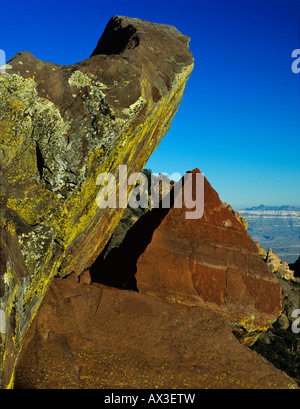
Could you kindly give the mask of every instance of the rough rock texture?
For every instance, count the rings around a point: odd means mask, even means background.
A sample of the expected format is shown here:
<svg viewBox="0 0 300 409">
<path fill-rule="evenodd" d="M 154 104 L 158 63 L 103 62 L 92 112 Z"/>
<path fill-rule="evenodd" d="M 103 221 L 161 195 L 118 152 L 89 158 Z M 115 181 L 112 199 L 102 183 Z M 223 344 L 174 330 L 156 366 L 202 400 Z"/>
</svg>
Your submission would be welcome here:
<svg viewBox="0 0 300 409">
<path fill-rule="evenodd" d="M 233 214 L 237 219 L 244 227 L 247 231 L 248 225 L 248 223 L 245 217 L 242 216 L 239 212 L 234 210 L 231 205 L 230 205 L 225 202 L 223 202 L 223 206 L 228 208 L 228 209 L 232 211 Z"/>
<path fill-rule="evenodd" d="M 267 253 L 265 249 L 261 246 L 259 242 L 256 241 L 255 244 L 256 244 L 258 249 L 259 255 L 265 262 L 267 258 Z"/>
<path fill-rule="evenodd" d="M 257 247 L 243 226 L 233 214 L 231 210 L 222 204 L 217 193 L 205 178 L 204 193 L 204 217 L 194 220 L 185 219 L 186 208 L 157 209 L 161 214 L 161 219 L 157 224 L 150 243 L 137 261 L 136 281 L 138 290 L 143 293 L 156 295 L 175 303 L 181 303 L 208 308 L 218 312 L 228 319 L 233 331 L 244 344 L 251 345 L 257 338 L 261 331 L 265 331 L 281 313 L 281 289 L 277 278 L 268 268 L 259 256 Z M 194 177 L 200 170 L 193 170 Z"/>
<path fill-rule="evenodd" d="M 14 363 L 22 344 L 23 337 L 50 283 L 52 277 L 56 275 L 62 276 L 75 272 L 78 276 L 89 267 L 103 248 L 117 224 L 122 214 L 122 209 L 98 209 L 95 199 L 100 187 L 96 184 L 97 176 L 104 171 L 115 175 L 118 187 L 118 165 L 127 164 L 129 174 L 141 171 L 152 153 L 167 131 L 182 99 L 186 82 L 193 68 L 193 58 L 188 48 L 189 38 L 170 26 L 153 24 L 137 19 L 113 16 L 91 57 L 79 63 L 69 66 L 63 66 L 38 60 L 29 52 L 18 53 L 5 67 L 7 72 L 0 75 L 0 106 L 1 214 L 1 245 L 0 308 L 6 312 L 6 334 L 1 337 L 0 386 L 12 386 Z"/>
<path fill-rule="evenodd" d="M 297 280 L 294 276 L 294 271 L 291 270 L 287 262 L 281 262 L 278 268 L 275 272 L 278 277 L 288 280 Z"/>
<path fill-rule="evenodd" d="M 273 249 L 269 249 L 267 255 L 266 262 L 269 268 L 273 273 L 278 270 L 279 267 L 281 263 L 281 261 L 278 255 L 275 254 L 272 250 Z"/>
<path fill-rule="evenodd" d="M 296 263 L 288 265 L 286 262 L 282 262 L 277 254 L 270 249 L 267 251 L 256 241 L 260 256 L 264 261 L 272 273 L 276 275 L 280 284 L 282 293 L 282 312 L 276 321 L 269 327 L 267 331 L 261 334 L 256 342 L 251 348 L 259 353 L 266 358 L 278 368 L 284 371 L 296 381 L 300 387 L 300 343 L 299 334 L 294 331 L 293 324 L 298 316 L 298 313 L 295 317 L 293 311 L 298 310 L 300 306 L 300 279 L 294 276 L 296 273 Z"/>
<path fill-rule="evenodd" d="M 259 353 L 271 362 L 275 366 L 279 369 L 285 372 L 296 381 L 300 387 L 300 337 L 293 327 L 294 323 L 299 329 L 299 324 L 296 323 L 296 319 L 299 318 L 299 314 L 293 316 L 293 311 L 300 309 L 300 282 L 296 280 L 288 280 L 279 277 L 279 281 L 282 291 L 282 312 L 278 319 L 277 319 L 265 333 L 262 333 L 258 340 L 251 348 Z"/>
<path fill-rule="evenodd" d="M 277 277 L 280 278 L 287 280 L 291 280 L 296 282 L 300 282 L 298 278 L 294 276 L 294 271 L 291 266 L 287 262 L 281 261 L 280 257 L 275 253 L 274 253 L 272 249 L 269 249 L 268 252 L 262 248 L 258 242 L 256 242 L 256 244 L 259 250 L 259 254 L 261 258 L 262 258 L 267 265 L 271 272 L 276 274 Z"/>
<path fill-rule="evenodd" d="M 15 388 L 144 388 L 267 388 L 297 388 L 296 383 L 284 373 L 277 369 L 258 354 L 241 344 L 233 335 L 225 319 L 211 310 L 175 304 L 147 295 L 131 291 L 78 283 L 78 279 L 74 275 L 66 279 L 54 278 L 38 312 L 28 332 L 16 369 Z"/>
</svg>

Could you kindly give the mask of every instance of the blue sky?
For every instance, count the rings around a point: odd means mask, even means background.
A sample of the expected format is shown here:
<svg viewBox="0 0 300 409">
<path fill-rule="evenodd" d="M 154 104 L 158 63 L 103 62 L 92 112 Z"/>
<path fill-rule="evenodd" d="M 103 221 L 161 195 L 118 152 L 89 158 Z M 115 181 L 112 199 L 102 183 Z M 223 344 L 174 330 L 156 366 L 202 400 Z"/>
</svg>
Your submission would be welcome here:
<svg viewBox="0 0 300 409">
<path fill-rule="evenodd" d="M 4 1 L 1 7 L 0 46 L 6 53 L 7 60 L 19 51 L 31 51 L 34 56 L 42 60 L 68 65 L 86 59 L 95 47 L 110 17 L 116 14 L 136 17 L 154 22 L 173 25 L 191 37 L 190 47 L 195 59 L 195 68 L 188 82 L 183 101 L 168 133 L 146 165 L 155 172 L 180 173 L 198 167 L 218 192 L 222 200 L 232 204 L 236 209 L 263 204 L 268 205 L 300 205 L 300 74 L 294 74 L 291 69 L 293 49 L 300 49 L 300 0 L 183 0 L 121 1 L 116 0 L 112 2 L 91 0 L 82 1 L 54 0 L 50 2 L 15 0 L 11 2 Z"/>
</svg>

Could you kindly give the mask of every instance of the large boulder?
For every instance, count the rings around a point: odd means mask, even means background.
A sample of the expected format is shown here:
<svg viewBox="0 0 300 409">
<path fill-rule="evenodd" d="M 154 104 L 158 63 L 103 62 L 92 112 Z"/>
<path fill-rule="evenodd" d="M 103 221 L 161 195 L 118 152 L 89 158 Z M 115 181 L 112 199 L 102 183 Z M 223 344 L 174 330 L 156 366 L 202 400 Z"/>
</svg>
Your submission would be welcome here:
<svg viewBox="0 0 300 409">
<path fill-rule="evenodd" d="M 255 352 L 240 344 L 229 328 L 226 319 L 210 309 L 199 307 L 188 307 L 181 304 L 172 304 L 156 297 L 131 291 L 78 282 L 76 274 L 63 279 L 55 277 L 29 330 L 16 367 L 15 387 L 21 389 L 77 388 L 82 389 L 149 389 L 238 388 L 253 388 L 271 389 L 298 388 L 294 381 Z"/>
<path fill-rule="evenodd" d="M 137 288 L 140 292 L 157 296 L 175 303 L 181 303 L 192 306 L 199 306 L 213 310 L 226 317 L 233 331 L 243 344 L 250 346 L 256 341 L 261 332 L 266 331 L 271 324 L 277 319 L 281 311 L 281 288 L 277 278 L 269 269 L 259 255 L 257 247 L 243 225 L 236 217 L 227 204 L 223 204 L 217 193 L 204 177 L 204 212 L 202 217 L 197 219 L 186 219 L 187 210 L 183 203 L 183 208 L 177 208 L 173 205 L 170 210 L 166 209 L 155 209 L 151 211 L 161 215 L 156 217 L 157 223 L 153 231 L 153 235 L 137 261 L 135 277 Z M 196 183 L 193 183 L 193 197 L 196 197 Z M 192 173 L 194 179 L 199 170 L 195 169 Z M 143 222 L 140 218 L 141 232 Z"/>
<path fill-rule="evenodd" d="M 109 22 L 92 56 L 84 61 L 68 66 L 63 66 L 38 60 L 30 52 L 21 52 L 5 65 L 6 72 L 0 75 L 0 99 L 1 221 L 1 244 L 0 309 L 5 312 L 5 334 L 1 334 L 0 387 L 11 386 L 13 382 L 13 370 L 16 358 L 20 351 L 25 333 L 36 312 L 53 276 L 64 276 L 74 272 L 78 276 L 89 267 L 104 247 L 120 219 L 123 209 L 115 208 L 100 209 L 97 205 L 96 198 L 98 192 L 97 177 L 100 173 L 108 172 L 114 175 L 119 186 L 118 168 L 120 164 L 127 165 L 127 173 L 140 172 L 168 129 L 184 94 L 185 84 L 193 68 L 193 58 L 188 47 L 189 38 L 171 26 L 154 24 L 137 19 L 115 16 Z"/>
</svg>

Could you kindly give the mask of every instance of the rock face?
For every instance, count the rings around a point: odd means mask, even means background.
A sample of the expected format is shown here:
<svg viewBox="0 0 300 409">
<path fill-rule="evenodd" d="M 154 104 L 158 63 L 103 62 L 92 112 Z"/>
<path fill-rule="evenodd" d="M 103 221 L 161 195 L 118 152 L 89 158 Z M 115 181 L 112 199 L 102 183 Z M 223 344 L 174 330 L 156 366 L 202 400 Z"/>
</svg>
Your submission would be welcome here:
<svg viewBox="0 0 300 409">
<path fill-rule="evenodd" d="M 121 163 L 128 166 L 128 173 L 140 172 L 168 129 L 181 101 L 187 80 L 193 68 L 193 58 L 188 48 L 189 38 L 170 26 L 153 24 L 137 19 L 116 16 L 111 19 L 91 57 L 70 67 L 39 61 L 29 52 L 18 53 L 6 66 L 6 73 L 0 74 L 0 98 L 1 220 L 1 244 L 0 309 L 6 312 L 5 335 L 1 334 L 0 387 L 11 386 L 14 363 L 22 345 L 24 335 L 54 275 L 64 276 L 73 272 L 78 276 L 89 267 L 104 247 L 122 215 L 123 209 L 101 209 L 97 207 L 96 198 L 99 188 L 96 183 L 98 174 L 110 171 L 115 177 L 119 186 L 118 168 Z"/>
<path fill-rule="evenodd" d="M 223 206 L 229 208 L 229 210 L 231 210 L 233 214 L 237 219 L 244 227 L 247 231 L 248 225 L 248 223 L 245 217 L 244 217 L 238 212 L 233 209 L 231 205 L 230 205 L 225 202 L 224 201 Z"/>
<path fill-rule="evenodd" d="M 100 388 L 104 389 L 137 388 L 142 389 L 153 388 L 253 388 L 297 388 L 295 382 L 256 353 L 243 345 L 234 337 L 224 318 L 211 310 L 175 304 L 145 294 L 106 287 L 79 283 L 75 274 L 66 279 L 54 278 L 38 312 L 28 332 L 16 369 L 15 388 Z"/>
<path fill-rule="evenodd" d="M 273 249 L 269 249 L 267 255 L 266 262 L 269 268 L 273 273 L 278 270 L 279 266 L 280 266 L 281 262 L 280 258 L 271 250 Z"/>
<path fill-rule="evenodd" d="M 205 178 L 204 191 L 204 217 L 194 220 L 185 219 L 186 208 L 173 208 L 161 215 L 161 220 L 158 224 L 148 245 L 137 261 L 136 283 L 139 291 L 146 294 L 151 294 L 175 303 L 181 303 L 193 306 L 200 306 L 216 311 L 226 318 L 238 338 L 246 345 L 251 345 L 257 338 L 261 332 L 266 330 L 281 313 L 281 289 L 277 278 L 268 268 L 259 256 L 257 247 L 243 226 L 228 207 L 223 205 L 217 193 Z M 194 178 L 199 170 L 192 171 Z"/>
<path fill-rule="evenodd" d="M 255 243 L 256 243 L 258 249 L 259 255 L 265 262 L 267 258 L 267 253 L 265 249 L 261 246 L 259 242 L 256 241 Z"/>
<path fill-rule="evenodd" d="M 290 270 L 289 266 L 287 262 L 282 262 L 277 254 L 276 254 L 271 250 L 273 249 L 269 249 L 267 255 L 266 262 L 270 270 L 278 276 L 278 277 L 283 278 L 287 280 L 293 280 L 294 278 L 294 271 Z"/>
<path fill-rule="evenodd" d="M 291 268 L 295 265 L 291 264 L 290 265 L 286 262 L 282 261 L 276 253 L 274 253 L 272 249 L 268 249 L 268 252 L 261 246 L 259 242 L 256 242 L 259 252 L 260 257 L 262 258 L 272 273 L 275 273 L 277 277 L 287 280 L 291 280 L 296 282 L 300 282 L 298 278 L 294 276 L 295 272 L 293 268 Z"/>
<path fill-rule="evenodd" d="M 275 366 L 286 373 L 294 379 L 300 387 L 300 338 L 297 330 L 298 325 L 296 319 L 300 314 L 294 315 L 296 310 L 298 310 L 300 305 L 300 282 L 294 279 L 290 280 L 277 276 L 282 289 L 282 312 L 280 316 L 265 333 L 260 336 L 258 340 L 251 348 L 259 353 Z"/>
<path fill-rule="evenodd" d="M 300 347 L 300 342 L 299 335 L 293 326 L 296 325 L 295 311 L 299 309 L 300 303 L 300 278 L 293 276 L 296 272 L 295 266 L 297 262 L 289 265 L 285 262 L 282 262 L 277 254 L 275 254 L 270 248 L 267 252 L 258 242 L 256 242 L 260 256 L 264 261 L 272 273 L 276 275 L 280 284 L 282 293 L 282 304 L 281 302 L 282 312 L 278 318 L 268 329 L 268 330 L 260 335 L 257 341 L 251 348 L 259 353 L 266 358 L 278 368 L 282 370 L 290 376 L 300 385 L 300 363 L 299 359 Z"/>
</svg>

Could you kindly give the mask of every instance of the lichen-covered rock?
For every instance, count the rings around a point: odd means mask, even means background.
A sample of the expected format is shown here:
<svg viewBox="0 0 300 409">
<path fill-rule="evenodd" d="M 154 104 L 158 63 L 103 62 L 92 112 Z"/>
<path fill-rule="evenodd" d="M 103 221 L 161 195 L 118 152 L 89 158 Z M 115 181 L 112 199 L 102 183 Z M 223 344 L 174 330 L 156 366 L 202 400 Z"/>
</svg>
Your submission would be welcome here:
<svg viewBox="0 0 300 409">
<path fill-rule="evenodd" d="M 287 262 L 281 262 L 276 272 L 277 276 L 278 276 L 287 280 L 294 280 L 294 273 L 292 270 L 291 271 Z"/>
<path fill-rule="evenodd" d="M 265 262 L 267 258 L 267 253 L 265 249 L 261 246 L 259 242 L 255 242 L 255 245 L 256 243 L 258 249 L 259 255 Z"/>
<path fill-rule="evenodd" d="M 288 280 L 294 280 L 294 271 L 289 268 L 289 266 L 287 262 L 281 261 L 280 257 L 270 249 L 269 249 L 265 260 L 267 265 L 271 272 L 276 274 L 279 278 L 282 278 Z"/>
<path fill-rule="evenodd" d="M 281 261 L 278 255 L 273 252 L 272 249 L 269 249 L 267 255 L 266 263 L 271 272 L 273 273 L 278 270 L 278 269 L 280 265 Z"/>
<path fill-rule="evenodd" d="M 18 53 L 6 66 L 6 73 L 0 74 L 0 126 L 1 194 L 1 245 L 0 308 L 6 313 L 6 333 L 1 335 L 0 386 L 12 386 L 15 361 L 20 351 L 25 333 L 54 275 L 64 276 L 73 272 L 78 276 L 89 267 L 103 248 L 121 217 L 123 209 L 99 209 L 95 200 L 99 189 L 96 183 L 97 177 L 101 172 L 109 172 L 115 175 L 118 187 L 118 168 L 120 164 L 128 165 L 128 173 L 140 172 L 168 129 L 181 101 L 187 80 L 193 68 L 193 58 L 188 48 L 189 38 L 170 26 L 154 24 L 136 19 L 115 16 L 110 20 L 95 50 L 90 58 L 70 66 L 63 66 L 38 60 L 29 52 Z"/>
<path fill-rule="evenodd" d="M 228 209 L 232 211 L 232 213 L 236 218 L 244 227 L 247 231 L 248 226 L 248 222 L 246 218 L 242 216 L 239 212 L 234 210 L 231 205 L 230 205 L 225 202 L 223 202 L 223 206 L 228 208 Z"/>
</svg>

